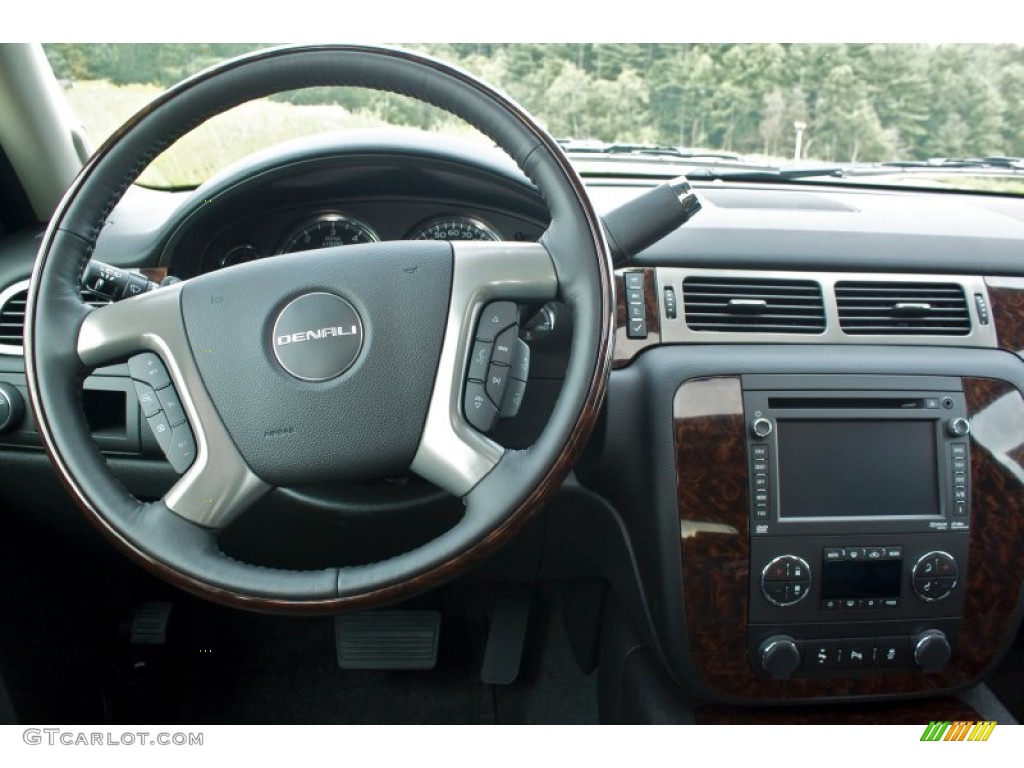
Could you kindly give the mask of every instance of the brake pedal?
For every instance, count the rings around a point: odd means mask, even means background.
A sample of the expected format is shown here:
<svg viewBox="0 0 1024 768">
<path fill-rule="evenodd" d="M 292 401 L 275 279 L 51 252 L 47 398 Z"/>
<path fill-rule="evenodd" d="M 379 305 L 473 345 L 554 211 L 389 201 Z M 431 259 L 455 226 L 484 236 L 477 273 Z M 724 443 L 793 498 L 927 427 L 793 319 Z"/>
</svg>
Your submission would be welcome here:
<svg viewBox="0 0 1024 768">
<path fill-rule="evenodd" d="M 498 595 L 491 619 L 481 675 L 482 682 L 497 685 L 505 685 L 513 683 L 519 676 L 527 633 L 532 596 L 528 590 L 507 591 Z"/>
<path fill-rule="evenodd" d="M 335 628 L 338 663 L 342 669 L 363 670 L 427 670 L 436 667 L 441 621 L 441 614 L 436 611 L 369 611 L 335 617 Z"/>
</svg>

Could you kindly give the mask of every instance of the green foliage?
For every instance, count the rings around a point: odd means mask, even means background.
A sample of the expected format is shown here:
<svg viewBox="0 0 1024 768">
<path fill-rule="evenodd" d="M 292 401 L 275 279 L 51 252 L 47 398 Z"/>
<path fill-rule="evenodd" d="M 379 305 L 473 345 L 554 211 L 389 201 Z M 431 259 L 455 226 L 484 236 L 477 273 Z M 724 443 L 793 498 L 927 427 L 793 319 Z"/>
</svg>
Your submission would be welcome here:
<svg viewBox="0 0 1024 768">
<path fill-rule="evenodd" d="M 557 136 L 723 149 L 741 153 L 792 156 L 796 121 L 805 122 L 804 157 L 830 161 L 858 161 L 945 156 L 1024 155 L 1024 48 L 1011 45 L 682 44 L 523 44 L 476 43 L 409 46 L 475 72 L 525 105 Z M 141 83 L 163 86 L 226 57 L 237 55 L 258 46 L 233 44 L 110 45 L 58 44 L 45 46 L 59 77 L 75 80 L 105 80 L 115 84 Z M 345 89 L 311 89 L 274 97 L 293 104 L 336 104 L 366 117 L 434 130 L 447 120 L 435 110 L 393 95 Z"/>
</svg>

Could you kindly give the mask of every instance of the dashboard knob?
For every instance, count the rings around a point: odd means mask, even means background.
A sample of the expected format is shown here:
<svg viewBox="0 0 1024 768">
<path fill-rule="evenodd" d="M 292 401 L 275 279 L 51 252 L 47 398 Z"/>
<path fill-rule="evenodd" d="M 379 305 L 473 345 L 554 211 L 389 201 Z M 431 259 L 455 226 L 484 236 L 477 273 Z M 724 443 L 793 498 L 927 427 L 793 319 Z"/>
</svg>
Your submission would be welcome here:
<svg viewBox="0 0 1024 768">
<path fill-rule="evenodd" d="M 762 668 L 770 676 L 774 679 L 782 680 L 789 678 L 800 665 L 801 657 L 797 644 L 791 637 L 783 635 L 776 635 L 768 638 L 761 643 L 759 650 L 759 655 Z"/>
<path fill-rule="evenodd" d="M 752 423 L 751 428 L 754 435 L 759 438 L 764 438 L 770 435 L 773 430 L 773 425 L 771 421 L 766 418 L 761 417 L 756 419 Z"/>
<path fill-rule="evenodd" d="M 949 421 L 948 426 L 948 430 L 952 436 L 961 437 L 968 435 L 970 432 L 970 423 L 966 418 L 958 417 Z"/>
<path fill-rule="evenodd" d="M 914 641 L 914 662 L 926 673 L 938 672 L 948 664 L 952 655 L 952 650 L 949 642 L 945 634 L 939 630 L 926 630 L 916 637 Z"/>
<path fill-rule="evenodd" d="M 24 400 L 20 393 L 14 386 L 7 383 L 0 382 L 0 434 L 17 428 L 21 422 L 24 415 Z"/>
</svg>

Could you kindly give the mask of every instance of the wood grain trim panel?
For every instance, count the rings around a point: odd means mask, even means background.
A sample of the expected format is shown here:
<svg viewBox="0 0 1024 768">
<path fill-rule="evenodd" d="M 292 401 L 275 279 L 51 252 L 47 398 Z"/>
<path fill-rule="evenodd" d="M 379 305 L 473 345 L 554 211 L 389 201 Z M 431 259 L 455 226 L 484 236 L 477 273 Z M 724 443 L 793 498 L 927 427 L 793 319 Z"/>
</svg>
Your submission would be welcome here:
<svg viewBox="0 0 1024 768">
<path fill-rule="evenodd" d="M 1024 571 L 1024 467 L 1019 460 L 1024 442 L 1024 398 L 1007 382 L 973 378 L 964 379 L 964 392 L 972 422 L 972 522 L 964 617 L 954 660 L 941 674 L 899 673 L 862 678 L 771 680 L 755 672 L 747 660 L 749 552 L 747 470 L 741 388 L 738 376 L 689 380 L 677 392 L 674 403 L 674 427 L 684 600 L 691 657 L 708 690 L 731 697 L 772 700 L 937 692 L 973 681 L 993 662 L 1013 629 Z"/>
</svg>

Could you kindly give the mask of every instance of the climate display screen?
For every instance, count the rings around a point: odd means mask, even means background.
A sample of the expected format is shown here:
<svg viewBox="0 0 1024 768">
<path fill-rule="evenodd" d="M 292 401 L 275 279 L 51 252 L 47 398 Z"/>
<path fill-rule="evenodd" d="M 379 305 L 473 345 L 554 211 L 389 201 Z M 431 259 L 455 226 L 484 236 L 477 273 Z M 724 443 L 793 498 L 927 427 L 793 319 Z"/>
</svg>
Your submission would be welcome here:
<svg viewBox="0 0 1024 768">
<path fill-rule="evenodd" d="M 781 420 L 777 421 L 779 492 L 779 519 L 855 517 L 935 517 L 941 514 L 937 470 L 935 422 L 928 420 L 859 420 L 855 421 Z"/>
</svg>

